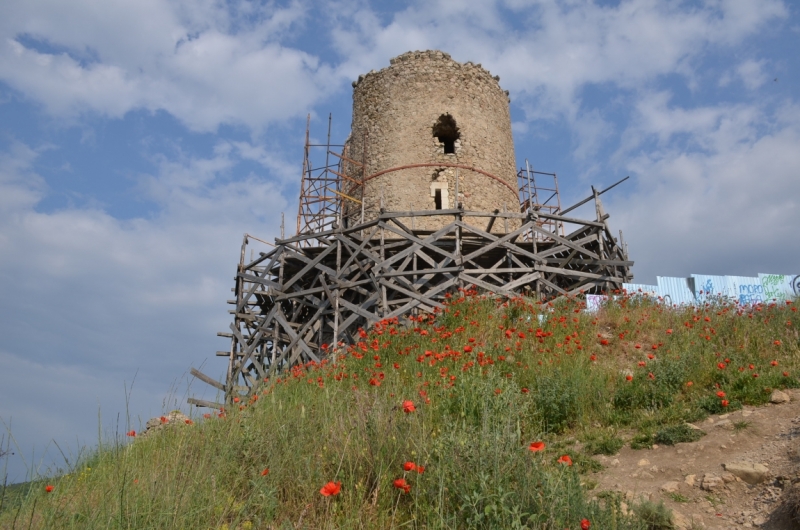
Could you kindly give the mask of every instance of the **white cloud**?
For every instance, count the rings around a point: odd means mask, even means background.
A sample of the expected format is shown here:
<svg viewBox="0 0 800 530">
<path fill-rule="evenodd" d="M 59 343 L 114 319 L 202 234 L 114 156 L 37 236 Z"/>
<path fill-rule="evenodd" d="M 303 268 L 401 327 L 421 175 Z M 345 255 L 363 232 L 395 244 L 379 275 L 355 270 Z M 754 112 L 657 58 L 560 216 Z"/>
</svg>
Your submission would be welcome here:
<svg viewBox="0 0 800 530">
<path fill-rule="evenodd" d="M 796 147 L 800 141 L 800 123 L 797 106 L 789 104 L 775 114 L 795 117 L 779 119 L 758 107 L 742 105 L 691 110 L 663 107 L 657 114 L 664 119 L 654 126 L 652 116 L 641 120 L 653 135 L 659 130 L 660 149 L 642 151 L 625 165 L 637 179 L 637 191 L 610 203 L 609 210 L 615 211 L 613 224 L 628 227 L 626 234 L 633 259 L 638 261 L 636 271 L 644 281 L 653 280 L 656 275 L 685 275 L 691 273 L 735 274 L 752 275 L 758 272 L 790 273 L 784 270 L 786 263 L 800 263 L 800 248 L 786 243 L 794 240 L 795 227 L 800 225 L 800 182 L 797 178 L 800 154 Z M 677 139 L 684 132 L 688 144 L 701 146 L 702 150 L 685 149 Z M 760 132 L 769 121 L 776 124 L 766 132 Z M 644 134 L 642 126 L 636 126 L 635 134 Z"/>
<path fill-rule="evenodd" d="M 763 60 L 758 61 L 750 59 L 740 64 L 736 69 L 737 74 L 741 79 L 747 89 L 751 90 L 755 90 L 762 86 L 768 79 L 768 75 L 764 71 L 765 61 Z"/>
<path fill-rule="evenodd" d="M 72 118 L 88 111 L 117 119 L 132 109 L 166 110 L 194 130 L 213 131 L 221 123 L 242 124 L 255 129 L 306 112 L 337 80 L 331 69 L 307 53 L 279 44 L 287 29 L 302 22 L 305 10 L 296 2 L 282 9 L 265 7 L 255 12 L 247 3 L 236 3 L 229 10 L 214 2 L 169 3 L 153 0 L 117 3 L 71 2 L 68 9 L 63 3 L 14 1 L 4 8 L 8 15 L 0 26 L 0 79 L 40 104 L 52 115 Z M 31 39 L 55 49 L 42 51 L 27 42 Z"/>
<path fill-rule="evenodd" d="M 0 158 L 0 301 L 0 365 L 4 366 L 0 388 L 0 418 L 14 417 L 14 433 L 23 448 L 40 447 L 53 436 L 74 435 L 91 442 L 98 396 L 108 417 L 121 410 L 122 380 L 131 380 L 136 371 L 146 394 L 133 402 L 132 414 L 157 414 L 160 401 L 176 378 L 226 345 L 214 333 L 226 329 L 229 319 L 226 308 L 243 233 L 247 231 L 269 240 L 275 234 L 286 204 L 276 183 L 252 176 L 231 180 L 224 174 L 241 158 L 236 147 L 224 143 L 208 158 L 161 159 L 159 173 L 143 179 L 140 191 L 161 202 L 162 211 L 152 218 L 116 219 L 103 210 L 69 208 L 44 214 L 35 208 L 50 191 L 33 169 L 39 151 L 16 141 Z M 220 376 L 225 366 L 213 361 L 207 372 Z M 213 389 L 197 384 L 198 396 L 213 397 Z M 249 146 L 264 157 L 281 160 L 266 150 Z M 18 389 L 9 380 L 26 381 L 24 391 Z"/>
</svg>

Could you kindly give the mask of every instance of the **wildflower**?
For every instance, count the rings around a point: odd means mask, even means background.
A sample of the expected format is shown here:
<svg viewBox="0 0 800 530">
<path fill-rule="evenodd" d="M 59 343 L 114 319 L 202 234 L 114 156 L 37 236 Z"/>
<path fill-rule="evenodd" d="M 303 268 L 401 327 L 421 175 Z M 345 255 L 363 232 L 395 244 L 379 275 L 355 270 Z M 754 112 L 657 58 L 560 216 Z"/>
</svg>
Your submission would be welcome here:
<svg viewBox="0 0 800 530">
<path fill-rule="evenodd" d="M 755 368 L 754 364 L 749 364 L 749 366 L 748 366 L 750 370 L 753 370 Z"/>
<path fill-rule="evenodd" d="M 502 390 L 498 388 L 497 387 L 494 391 L 495 394 L 498 395 L 502 393 Z"/>
<path fill-rule="evenodd" d="M 469 353 L 473 351 L 473 350 L 472 346 L 468 345 L 466 346 L 464 346 L 463 350 L 465 353 Z"/>
<path fill-rule="evenodd" d="M 600 342 L 601 345 L 605 346 L 609 344 L 609 341 L 606 339 L 602 339 Z"/>
<path fill-rule="evenodd" d="M 644 367 L 646 366 L 646 362 L 644 361 L 639 361 L 638 364 L 639 367 Z"/>
<path fill-rule="evenodd" d="M 400 365 L 397 363 L 393 363 L 393 368 L 398 369 L 400 368 Z"/>
<path fill-rule="evenodd" d="M 161 423 L 164 424 L 168 423 L 168 418 L 164 416 L 161 416 L 160 419 Z"/>
<path fill-rule="evenodd" d="M 132 430 L 126 433 L 126 435 L 130 437 L 135 437 L 136 435 L 136 431 L 134 430 Z"/>
<path fill-rule="evenodd" d="M 720 403 L 722 407 L 727 407 L 729 405 L 729 401 L 724 399 Z"/>
<path fill-rule="evenodd" d="M 671 329 L 667 329 L 666 332 L 667 334 L 671 334 L 673 333 L 673 329 L 669 328 Z"/>
<path fill-rule="evenodd" d="M 631 381 L 633 380 L 633 376 L 629 374 L 625 376 L 627 381 Z"/>
<path fill-rule="evenodd" d="M 45 491 L 48 493 L 52 492 L 54 490 L 54 486 L 49 484 L 45 486 Z"/>
<path fill-rule="evenodd" d="M 545 449 L 545 445 L 544 442 L 540 441 L 535 441 L 537 442 L 532 442 L 529 446 L 529 450 L 533 452 L 537 452 L 541 451 Z"/>
<path fill-rule="evenodd" d="M 724 391 L 718 391 L 716 395 L 720 398 L 724 398 L 726 395 Z"/>
<path fill-rule="evenodd" d="M 521 392 L 525 394 L 529 393 L 529 389 L 525 387 L 524 386 L 521 390 Z"/>
<path fill-rule="evenodd" d="M 420 465 L 419 464 L 416 468 L 417 473 L 419 474 L 423 474 L 425 470 L 425 467 Z"/>
<path fill-rule="evenodd" d="M 592 354 L 591 356 L 590 354 L 590 361 L 596 361 L 596 355 Z"/>
<path fill-rule="evenodd" d="M 692 381 L 688 381 L 686 384 L 687 387 L 691 387 L 693 384 L 693 382 Z"/>
<path fill-rule="evenodd" d="M 393 481 L 393 485 L 395 488 L 402 489 L 405 493 L 409 493 L 411 488 L 411 485 L 407 483 L 405 479 L 403 478 L 398 478 Z"/>
<path fill-rule="evenodd" d="M 238 397 L 234 397 L 234 400 L 233 398 L 234 403 L 238 403 L 240 402 L 240 398 Z M 162 418 L 163 420 L 163 417 Z"/>
<path fill-rule="evenodd" d="M 261 476 L 265 476 L 269 473 L 269 469 L 267 468 L 265 468 L 265 469 L 261 471 Z"/>
<path fill-rule="evenodd" d="M 204 413 L 203 416 L 205 419 L 209 419 L 211 418 L 211 414 L 209 413 Z"/>
<path fill-rule="evenodd" d="M 371 378 L 369 381 L 369 385 L 374 386 L 380 386 L 381 384 L 382 383 L 378 380 L 374 378 Z"/>
<path fill-rule="evenodd" d="M 776 366 L 778 365 L 778 361 L 776 360 L 771 361 L 771 366 Z"/>
<path fill-rule="evenodd" d="M 783 372 L 783 376 L 786 377 L 790 376 L 789 375 L 789 372 Z"/>
<path fill-rule="evenodd" d="M 647 355 L 648 359 L 652 360 L 656 357 L 652 354 L 649 354 Z"/>
<path fill-rule="evenodd" d="M 641 344 L 635 344 L 635 348 L 637 349 L 641 349 Z"/>
<path fill-rule="evenodd" d="M 193 425 L 193 420 L 187 418 L 186 420 L 185 418 L 185 424 L 189 425 Z"/>
<path fill-rule="evenodd" d="M 591 525 L 590 521 L 587 519 L 585 518 L 581 520 L 580 526 L 581 530 L 589 530 Z"/>
<path fill-rule="evenodd" d="M 341 487 L 341 482 L 337 482 L 335 483 L 331 481 L 326 484 L 321 488 L 320 493 L 326 497 L 339 494 Z"/>
<path fill-rule="evenodd" d="M 409 400 L 405 400 L 402 404 L 403 412 L 406 413 L 410 413 L 416 411 L 413 401 Z"/>
<path fill-rule="evenodd" d="M 779 346 L 782 344 L 780 340 L 775 340 L 773 343 L 774 345 Z"/>
<path fill-rule="evenodd" d="M 654 374 L 651 372 L 648 373 L 648 378 L 652 380 L 656 379 L 655 378 Z"/>
<path fill-rule="evenodd" d="M 720 370 L 725 369 L 726 365 L 725 363 L 721 362 L 717 364 L 717 366 Z"/>
<path fill-rule="evenodd" d="M 556 461 L 560 464 L 565 464 L 568 466 L 572 466 L 573 463 L 571 459 L 568 455 L 563 455 Z"/>
<path fill-rule="evenodd" d="M 408 461 L 403 464 L 403 470 L 407 472 L 411 471 L 415 471 L 417 467 L 415 463 Z"/>
</svg>

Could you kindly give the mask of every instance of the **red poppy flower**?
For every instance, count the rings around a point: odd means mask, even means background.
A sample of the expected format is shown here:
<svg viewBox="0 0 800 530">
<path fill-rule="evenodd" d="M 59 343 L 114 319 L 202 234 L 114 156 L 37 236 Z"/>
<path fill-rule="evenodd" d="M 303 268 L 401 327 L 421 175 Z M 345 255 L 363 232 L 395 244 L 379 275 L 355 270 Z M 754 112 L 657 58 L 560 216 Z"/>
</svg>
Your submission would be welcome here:
<svg viewBox="0 0 800 530">
<path fill-rule="evenodd" d="M 160 419 L 161 423 L 165 424 L 169 421 L 167 417 L 163 416 L 161 416 Z"/>
<path fill-rule="evenodd" d="M 654 355 L 653 354 L 649 354 L 647 355 L 648 359 L 652 360 L 654 359 Z"/>
<path fill-rule="evenodd" d="M 341 487 L 341 482 L 337 482 L 335 483 L 331 481 L 326 484 L 321 488 L 320 493 L 326 497 L 339 494 Z"/>
<path fill-rule="evenodd" d="M 627 381 L 631 381 L 633 380 L 633 376 L 629 374 L 630 375 L 626 375 L 626 379 Z"/>
<path fill-rule="evenodd" d="M 409 400 L 405 400 L 402 404 L 403 411 L 406 413 L 410 413 L 416 411 L 413 401 Z"/>
<path fill-rule="evenodd" d="M 723 407 L 727 407 L 729 405 L 729 401 L 724 399 L 722 400 L 721 401 L 721 406 Z"/>
<path fill-rule="evenodd" d="M 778 361 L 776 360 L 774 360 L 770 362 L 771 366 L 776 366 L 778 365 Z"/>
<path fill-rule="evenodd" d="M 419 474 L 423 474 L 425 470 L 425 467 L 420 465 L 419 464 L 416 468 L 417 473 Z"/>
<path fill-rule="evenodd" d="M 497 389 L 496 388 L 494 392 L 497 396 L 498 395 L 502 393 L 502 390 L 498 388 Z"/>
<path fill-rule="evenodd" d="M 269 473 L 269 469 L 267 468 L 266 468 L 261 472 L 261 476 L 265 476 Z"/>
<path fill-rule="evenodd" d="M 637 349 L 641 349 L 641 345 L 639 344 L 635 344 L 635 348 Z"/>
<path fill-rule="evenodd" d="M 656 379 L 655 378 L 654 374 L 651 372 L 648 373 L 648 378 L 650 378 L 652 380 Z"/>
<path fill-rule="evenodd" d="M 544 442 L 540 441 L 535 441 L 537 442 L 532 442 L 529 446 L 529 450 L 533 452 L 537 452 L 541 451 L 545 449 L 545 445 Z"/>
<path fill-rule="evenodd" d="M 527 388 L 523 388 L 522 387 L 521 392 L 525 394 L 529 393 L 529 389 Z"/>
<path fill-rule="evenodd" d="M 686 384 L 687 387 L 689 387 L 693 385 L 693 382 L 692 381 L 688 381 Z"/>
<path fill-rule="evenodd" d="M 724 391 L 720 391 L 715 395 L 720 398 L 724 398 L 726 395 Z"/>
<path fill-rule="evenodd" d="M 185 419 L 185 424 L 189 425 L 193 425 L 193 420 L 189 419 Z"/>
<path fill-rule="evenodd" d="M 717 366 L 720 370 L 725 369 L 726 365 L 726 364 L 721 362 L 717 364 Z"/>
<path fill-rule="evenodd" d="M 464 346 L 463 351 L 467 353 L 469 353 L 473 351 L 473 350 L 472 346 L 468 345 L 466 346 Z"/>
<path fill-rule="evenodd" d="M 395 488 L 402 489 L 405 493 L 409 493 L 411 488 L 411 485 L 407 483 L 405 479 L 403 478 L 398 478 L 393 481 L 393 485 Z"/>
<path fill-rule="evenodd" d="M 789 375 L 789 372 L 783 372 L 783 376 L 786 377 L 790 376 Z"/>
<path fill-rule="evenodd" d="M 673 333 L 673 329 L 667 329 L 666 332 L 667 334 L 671 334 Z"/>
<path fill-rule="evenodd" d="M 580 526 L 581 530 L 589 530 L 591 525 L 590 521 L 587 519 L 585 518 L 581 520 Z"/>
<path fill-rule="evenodd" d="M 381 384 L 382 383 L 378 380 L 374 378 L 371 378 L 369 381 L 369 385 L 374 386 L 380 386 Z"/>
<path fill-rule="evenodd" d="M 126 433 L 126 435 L 130 437 L 135 437 L 136 435 L 136 431 L 134 430 L 132 430 Z"/>
<path fill-rule="evenodd" d="M 644 361 L 639 361 L 638 364 L 639 367 L 644 367 L 646 366 L 646 362 Z"/>
<path fill-rule="evenodd" d="M 779 346 L 781 345 L 781 341 L 779 340 L 775 340 L 773 343 L 774 345 Z"/>
<path fill-rule="evenodd" d="M 556 461 L 560 464 L 565 464 L 568 466 L 572 466 L 573 463 L 571 459 L 568 455 L 563 455 Z"/>
<path fill-rule="evenodd" d="M 591 356 L 590 354 L 590 361 L 596 361 L 596 355 L 592 354 Z"/>
<path fill-rule="evenodd" d="M 602 339 L 600 342 L 601 345 L 605 346 L 609 344 L 609 341 L 606 339 Z"/>
<path fill-rule="evenodd" d="M 209 413 L 204 413 L 203 416 L 205 419 L 209 419 L 211 418 L 211 414 Z"/>
<path fill-rule="evenodd" d="M 416 470 L 416 464 L 410 461 L 403 463 L 403 470 L 407 472 Z"/>
<path fill-rule="evenodd" d="M 54 486 L 49 484 L 45 486 L 45 491 L 48 493 L 52 492 L 54 490 Z"/>
</svg>

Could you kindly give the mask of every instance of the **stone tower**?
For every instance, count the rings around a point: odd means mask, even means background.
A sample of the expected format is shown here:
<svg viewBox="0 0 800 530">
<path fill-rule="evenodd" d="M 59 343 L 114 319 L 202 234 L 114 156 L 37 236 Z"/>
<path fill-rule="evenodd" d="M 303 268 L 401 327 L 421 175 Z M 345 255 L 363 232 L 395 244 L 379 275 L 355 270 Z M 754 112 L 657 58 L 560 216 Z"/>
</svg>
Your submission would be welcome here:
<svg viewBox="0 0 800 530">
<path fill-rule="evenodd" d="M 365 166 L 347 165 L 346 173 L 355 179 L 366 178 L 363 189 L 348 179 L 342 188 L 354 198 L 363 199 L 365 221 L 377 217 L 381 203 L 387 211 L 414 211 L 456 208 L 459 203 L 466 210 L 520 212 L 508 93 L 499 86 L 499 76 L 494 77 L 479 64 L 455 62 L 447 53 L 439 51 L 418 51 L 403 54 L 390 60 L 390 67 L 361 76 L 353 84 L 353 116 L 350 136 L 346 143 L 345 156 Z M 451 216 L 416 219 L 415 229 L 434 230 L 453 221 Z M 351 223 L 360 221 L 363 207 L 354 201 L 345 199 L 344 213 Z M 485 227 L 487 222 L 482 218 L 467 218 L 465 222 Z M 504 231 L 499 223 L 492 232 Z"/>
</svg>

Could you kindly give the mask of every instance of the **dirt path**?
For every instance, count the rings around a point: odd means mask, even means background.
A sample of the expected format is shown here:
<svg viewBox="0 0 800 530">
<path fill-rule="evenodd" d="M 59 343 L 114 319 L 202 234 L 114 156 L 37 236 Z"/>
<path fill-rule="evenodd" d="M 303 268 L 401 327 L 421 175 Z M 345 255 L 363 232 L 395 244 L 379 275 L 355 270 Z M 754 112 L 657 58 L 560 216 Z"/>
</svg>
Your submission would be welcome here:
<svg viewBox="0 0 800 530">
<path fill-rule="evenodd" d="M 633 450 L 626 446 L 617 455 L 595 457 L 606 466 L 604 470 L 591 476 L 598 484 L 594 491 L 612 490 L 622 492 L 629 503 L 643 497 L 656 501 L 662 500 L 675 513 L 675 521 L 679 529 L 703 528 L 712 529 L 763 528 L 771 530 L 787 530 L 797 528 L 782 506 L 782 494 L 798 476 L 800 450 L 800 390 L 786 392 L 791 398 L 791 402 L 755 408 L 751 407 L 725 415 L 712 416 L 696 425 L 708 434 L 696 442 L 678 444 L 674 446 L 654 446 L 652 450 Z M 729 464 L 742 462 L 766 465 L 767 471 L 757 465 L 752 471 L 736 469 Z M 751 484 L 739 477 L 757 483 Z"/>
</svg>

